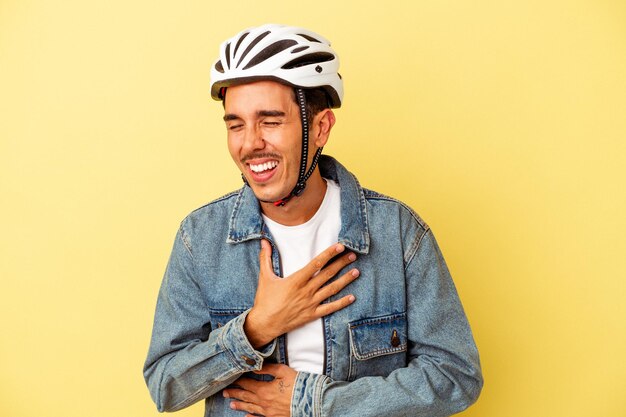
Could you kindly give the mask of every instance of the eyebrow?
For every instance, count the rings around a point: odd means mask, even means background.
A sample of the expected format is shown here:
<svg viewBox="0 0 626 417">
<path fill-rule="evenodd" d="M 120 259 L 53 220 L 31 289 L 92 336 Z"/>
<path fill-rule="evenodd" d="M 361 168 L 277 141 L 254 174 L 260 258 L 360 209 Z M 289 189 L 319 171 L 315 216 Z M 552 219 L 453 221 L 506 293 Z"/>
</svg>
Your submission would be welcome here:
<svg viewBox="0 0 626 417">
<path fill-rule="evenodd" d="M 262 110 L 258 112 L 257 111 L 257 115 L 263 117 L 283 117 L 287 114 L 285 112 L 276 110 Z"/>
<path fill-rule="evenodd" d="M 283 117 L 287 114 L 285 112 L 277 110 L 261 110 L 257 112 L 257 117 Z M 222 117 L 225 122 L 234 120 L 241 119 L 241 117 L 235 114 L 227 114 Z"/>
<path fill-rule="evenodd" d="M 225 122 L 234 120 L 239 119 L 239 116 L 238 116 L 234 114 L 227 114 L 223 116 L 223 119 Z"/>
</svg>

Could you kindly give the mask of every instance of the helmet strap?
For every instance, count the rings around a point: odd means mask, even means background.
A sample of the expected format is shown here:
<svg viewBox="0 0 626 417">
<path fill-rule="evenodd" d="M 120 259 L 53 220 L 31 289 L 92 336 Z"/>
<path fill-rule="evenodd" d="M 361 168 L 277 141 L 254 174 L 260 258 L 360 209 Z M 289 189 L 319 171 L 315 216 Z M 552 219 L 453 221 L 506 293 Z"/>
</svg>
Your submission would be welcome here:
<svg viewBox="0 0 626 417">
<path fill-rule="evenodd" d="M 293 190 L 285 197 L 273 203 L 276 206 L 284 206 L 292 197 L 301 195 L 306 186 L 306 182 L 313 172 L 317 164 L 323 148 L 321 147 L 317 150 L 310 167 L 307 172 L 309 136 L 309 122 L 306 109 L 306 101 L 304 91 L 300 88 L 296 88 L 295 91 L 297 102 L 299 107 L 302 129 L 302 138 L 301 159 L 298 180 Z"/>
</svg>

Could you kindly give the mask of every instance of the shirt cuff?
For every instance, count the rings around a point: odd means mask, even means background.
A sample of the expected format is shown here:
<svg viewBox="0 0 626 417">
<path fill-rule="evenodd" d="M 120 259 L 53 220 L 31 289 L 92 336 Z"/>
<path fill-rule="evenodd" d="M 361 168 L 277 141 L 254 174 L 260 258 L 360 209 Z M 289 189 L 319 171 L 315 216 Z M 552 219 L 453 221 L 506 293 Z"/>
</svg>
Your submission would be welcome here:
<svg viewBox="0 0 626 417">
<path fill-rule="evenodd" d="M 243 326 L 246 318 L 250 310 L 248 310 L 226 324 L 221 329 L 221 344 L 224 348 L 231 356 L 233 362 L 242 372 L 247 372 L 261 369 L 265 358 L 269 357 L 273 353 L 277 343 L 276 339 L 259 350 L 255 350 L 250 343 L 244 331 Z"/>
<path fill-rule="evenodd" d="M 332 381 L 328 376 L 305 372 L 298 372 L 294 385 L 291 404 L 291 417 L 306 417 L 310 416 L 317 417 L 321 416 L 322 399 L 323 387 Z"/>
</svg>

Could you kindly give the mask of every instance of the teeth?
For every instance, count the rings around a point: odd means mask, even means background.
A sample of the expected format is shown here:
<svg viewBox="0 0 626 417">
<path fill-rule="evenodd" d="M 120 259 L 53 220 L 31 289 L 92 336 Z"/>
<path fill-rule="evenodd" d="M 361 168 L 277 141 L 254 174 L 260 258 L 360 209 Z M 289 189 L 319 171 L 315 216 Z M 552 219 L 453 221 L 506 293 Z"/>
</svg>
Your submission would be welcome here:
<svg viewBox="0 0 626 417">
<path fill-rule="evenodd" d="M 278 162 L 274 161 L 270 161 L 262 164 L 256 164 L 258 165 L 249 164 L 250 168 L 253 172 L 258 173 L 275 168 L 277 166 Z"/>
</svg>

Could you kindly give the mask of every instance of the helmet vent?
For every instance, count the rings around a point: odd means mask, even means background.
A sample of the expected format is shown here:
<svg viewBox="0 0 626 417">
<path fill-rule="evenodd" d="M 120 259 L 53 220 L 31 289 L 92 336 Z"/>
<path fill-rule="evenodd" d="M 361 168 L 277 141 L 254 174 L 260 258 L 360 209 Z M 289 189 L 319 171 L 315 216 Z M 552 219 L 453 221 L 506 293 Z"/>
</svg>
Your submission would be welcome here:
<svg viewBox="0 0 626 417">
<path fill-rule="evenodd" d="M 226 62 L 227 67 L 230 68 L 230 43 L 228 43 L 225 48 L 225 52 Z"/>
<path fill-rule="evenodd" d="M 224 69 L 221 60 L 220 60 L 215 64 L 215 68 L 218 72 L 223 73 L 224 73 Z"/>
<path fill-rule="evenodd" d="M 285 40 L 281 40 L 273 43 L 264 49 L 251 59 L 248 63 L 243 69 L 245 70 L 250 68 L 268 59 L 286 49 L 298 43 L 295 40 L 287 39 Z"/>
<path fill-rule="evenodd" d="M 303 46 L 295 48 L 290 52 L 292 53 L 297 53 L 305 50 L 309 48 L 309 46 L 307 45 L 305 46 Z"/>
<path fill-rule="evenodd" d="M 322 43 L 321 41 L 309 35 L 303 34 L 297 34 L 300 36 L 308 40 L 309 41 L 313 42 Z"/>
<path fill-rule="evenodd" d="M 242 54 L 236 66 L 239 67 L 242 61 L 246 56 L 254 47 L 257 44 L 264 38 L 271 33 L 269 32 L 271 31 L 266 31 L 253 40 L 248 46 Z"/>
<path fill-rule="evenodd" d="M 325 52 L 318 52 L 305 55 L 297 58 L 289 62 L 282 66 L 282 69 L 290 69 L 312 64 L 316 64 L 333 60 L 335 57 L 333 54 Z"/>
<path fill-rule="evenodd" d="M 233 53 L 236 57 L 237 51 L 238 49 L 243 40 L 246 38 L 249 33 L 250 32 L 247 32 L 241 36 L 237 42 L 234 49 L 234 53 Z"/>
</svg>

